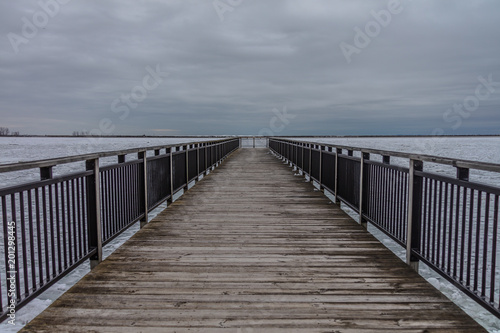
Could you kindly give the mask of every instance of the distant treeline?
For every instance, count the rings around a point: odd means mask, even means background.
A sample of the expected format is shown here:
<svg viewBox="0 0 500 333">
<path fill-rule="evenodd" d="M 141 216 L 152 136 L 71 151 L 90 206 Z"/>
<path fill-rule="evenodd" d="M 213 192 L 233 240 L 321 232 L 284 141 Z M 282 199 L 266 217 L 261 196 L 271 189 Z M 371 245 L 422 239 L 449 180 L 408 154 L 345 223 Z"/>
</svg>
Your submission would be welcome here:
<svg viewBox="0 0 500 333">
<path fill-rule="evenodd" d="M 89 132 L 87 131 L 73 131 L 72 136 L 90 136 Z"/>
<path fill-rule="evenodd" d="M 0 136 L 18 136 L 21 134 L 17 131 L 11 132 L 8 127 L 0 127 Z"/>
</svg>

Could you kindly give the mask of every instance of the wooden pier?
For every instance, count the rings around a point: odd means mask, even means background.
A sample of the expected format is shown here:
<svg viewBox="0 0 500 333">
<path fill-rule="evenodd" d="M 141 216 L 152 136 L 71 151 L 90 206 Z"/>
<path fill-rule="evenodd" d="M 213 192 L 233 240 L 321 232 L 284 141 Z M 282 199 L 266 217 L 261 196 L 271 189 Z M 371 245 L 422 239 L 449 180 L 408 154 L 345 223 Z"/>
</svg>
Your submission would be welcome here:
<svg viewBox="0 0 500 333">
<path fill-rule="evenodd" d="M 315 188 L 264 149 L 239 149 L 219 167 L 148 224 L 24 328 L 23 332 L 232 332 L 237 333 L 270 332 L 481 332 L 485 330 L 415 272 Z"/>
</svg>

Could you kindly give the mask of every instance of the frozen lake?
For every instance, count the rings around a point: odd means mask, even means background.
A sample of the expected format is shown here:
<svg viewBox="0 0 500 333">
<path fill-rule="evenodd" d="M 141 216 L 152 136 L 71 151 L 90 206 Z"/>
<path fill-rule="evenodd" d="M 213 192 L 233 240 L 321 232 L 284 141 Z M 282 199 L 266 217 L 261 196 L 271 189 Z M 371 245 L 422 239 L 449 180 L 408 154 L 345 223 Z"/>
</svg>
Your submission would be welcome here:
<svg viewBox="0 0 500 333">
<path fill-rule="evenodd" d="M 361 148 L 368 148 L 391 151 L 402 152 L 412 154 L 421 154 L 458 159 L 500 164 L 500 136 L 490 136 L 486 137 L 377 137 L 355 138 L 306 138 L 294 139 L 300 141 L 306 141 Z M 500 174 L 482 171 L 470 170 L 470 180 L 492 185 L 500 186 Z M 452 177 L 456 177 L 456 169 L 451 166 L 425 162 L 424 165 L 424 171 L 442 174 Z M 391 158 L 391 164 L 408 167 L 408 159 L 398 158 Z M 371 159 L 381 160 L 380 156 L 375 156 Z M 360 156 L 355 153 L 354 156 Z"/>
<path fill-rule="evenodd" d="M 414 154 L 422 154 L 485 162 L 500 164 L 500 136 L 482 136 L 480 137 L 473 136 L 469 137 L 376 137 L 354 138 L 300 138 L 299 140 L 358 147 L 402 152 Z"/>
<path fill-rule="evenodd" d="M 150 147 L 207 140 L 203 138 L 123 138 L 63 137 L 59 138 L 29 137 L 0 137 L 0 164 L 5 164 L 54 158 L 71 156 L 92 153 L 122 150 L 135 148 Z M 26 171 L 0 174 L 0 188 L 18 184 L 21 180 L 22 182 L 39 180 L 39 175 L 38 170 L 28 170 Z M 84 162 L 80 162 L 54 167 L 54 173 L 56 175 L 76 171 L 84 170 Z M 101 165 L 105 165 L 117 162 L 115 158 L 105 158 L 100 161 Z M 217 140 L 217 138 L 212 138 L 209 140 Z M 136 156 L 130 156 L 129 158 L 136 158 Z"/>
</svg>

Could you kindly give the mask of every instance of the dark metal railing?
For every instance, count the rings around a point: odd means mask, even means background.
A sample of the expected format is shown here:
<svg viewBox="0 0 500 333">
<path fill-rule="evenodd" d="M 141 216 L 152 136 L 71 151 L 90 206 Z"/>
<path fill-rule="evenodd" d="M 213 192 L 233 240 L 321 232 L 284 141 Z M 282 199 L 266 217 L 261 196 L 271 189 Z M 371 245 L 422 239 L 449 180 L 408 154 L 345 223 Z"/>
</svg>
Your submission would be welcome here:
<svg viewBox="0 0 500 333">
<path fill-rule="evenodd" d="M 322 188 L 334 194 L 336 203 L 343 203 L 359 214 L 359 223 L 365 226 L 368 221 L 406 249 L 407 263 L 418 270 L 418 262 L 422 261 L 500 319 L 500 268 L 497 259 L 500 248 L 499 229 L 499 207 L 500 187 L 487 185 L 469 180 L 469 169 L 494 172 L 500 175 L 500 165 L 432 156 L 315 143 L 277 138 L 269 138 L 269 146 L 272 151 L 306 174 Z M 424 161 L 456 167 L 457 177 L 452 177 L 423 171 Z M 406 158 L 409 167 L 403 167 L 391 164 L 391 157 Z M 372 160 L 371 155 L 382 156 L 381 161 Z"/>
<path fill-rule="evenodd" d="M 141 227 L 147 222 L 148 212 L 167 200 L 171 200 L 176 192 L 187 189 L 188 185 L 216 166 L 232 152 L 240 147 L 240 140 L 235 138 L 210 141 L 91 154 L 40 161 L 0 165 L 0 173 L 39 168 L 41 180 L 0 190 L 0 211 L 3 228 L 0 236 L 4 243 L 0 248 L 0 297 L 1 320 L 5 319 L 13 307 L 19 309 L 90 257 L 92 268 L 102 260 L 102 247 L 137 221 L 141 220 Z M 54 166 L 85 160 L 87 170 L 61 176 L 54 176 L 52 172 Z M 119 163 L 103 167 L 99 166 L 100 158 L 115 156 Z M 138 154 L 136 159 L 126 161 L 126 154 Z"/>
</svg>

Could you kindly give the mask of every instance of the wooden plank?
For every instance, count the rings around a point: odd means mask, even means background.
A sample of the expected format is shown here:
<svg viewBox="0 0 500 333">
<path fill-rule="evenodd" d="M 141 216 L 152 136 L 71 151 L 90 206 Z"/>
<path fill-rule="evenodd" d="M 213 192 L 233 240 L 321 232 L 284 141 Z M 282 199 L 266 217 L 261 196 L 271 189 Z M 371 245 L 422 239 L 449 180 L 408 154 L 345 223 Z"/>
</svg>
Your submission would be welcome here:
<svg viewBox="0 0 500 333">
<path fill-rule="evenodd" d="M 126 331 L 161 332 L 399 332 L 484 332 L 484 329 L 404 263 L 322 194 L 263 149 L 241 149 L 146 226 L 24 328 L 24 332 L 121 332 Z"/>
</svg>

